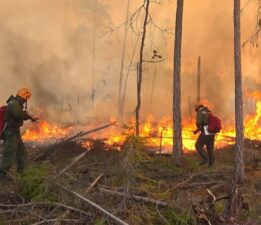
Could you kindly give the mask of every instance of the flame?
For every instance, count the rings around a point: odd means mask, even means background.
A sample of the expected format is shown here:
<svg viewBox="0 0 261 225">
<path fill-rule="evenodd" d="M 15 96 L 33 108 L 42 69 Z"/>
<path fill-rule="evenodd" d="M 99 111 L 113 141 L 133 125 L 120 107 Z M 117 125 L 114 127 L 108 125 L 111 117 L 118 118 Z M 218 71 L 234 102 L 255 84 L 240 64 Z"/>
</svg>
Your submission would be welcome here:
<svg viewBox="0 0 261 225">
<path fill-rule="evenodd" d="M 29 128 L 27 129 L 23 135 L 23 140 L 28 141 L 41 142 L 53 139 L 58 139 L 64 137 L 73 131 L 73 127 L 71 127 L 63 128 L 57 125 L 48 123 L 47 121 L 39 121 Z"/>
<path fill-rule="evenodd" d="M 245 137 L 249 138 L 247 139 L 251 139 L 260 140 L 261 138 L 261 101 L 258 101 L 256 104 L 256 114 L 251 116 L 246 117 L 245 124 L 245 130 L 244 128 Z"/>
<path fill-rule="evenodd" d="M 145 121 L 140 126 L 140 136 L 146 140 L 147 146 L 155 148 L 159 150 L 170 152 L 172 151 L 173 141 L 173 125 L 171 116 L 166 116 L 157 121 L 153 115 L 148 115 Z M 28 128 L 22 138 L 26 141 L 43 141 L 51 139 L 57 139 L 72 134 L 78 128 L 70 126 L 66 128 L 43 121 L 32 127 Z M 251 140 L 256 140 L 261 139 L 261 91 L 247 91 L 245 96 L 248 100 L 255 101 L 256 105 L 256 110 L 244 118 L 244 131 L 245 137 Z M 88 136 L 92 139 L 103 139 L 108 146 L 115 146 L 120 149 L 119 146 L 123 144 L 127 136 L 134 135 L 135 131 L 134 127 L 135 123 L 135 119 L 131 118 L 128 124 L 123 127 L 119 126 L 113 126 L 107 129 L 95 133 Z M 194 145 L 198 135 L 194 135 L 193 132 L 195 129 L 195 118 L 188 118 L 183 121 L 182 128 L 182 138 L 184 149 L 184 151 L 190 151 L 195 149 Z M 235 140 L 235 134 L 234 125 L 231 120 L 230 123 L 223 124 L 223 129 L 220 133 L 216 135 L 216 144 L 217 148 L 227 145 L 234 144 Z M 88 148 L 92 145 L 90 141 L 82 142 L 83 147 Z M 204 101 L 205 105 L 212 107 L 211 103 Z M 85 130 L 91 129 L 90 126 L 86 126 Z M 111 118 L 111 121 L 115 121 L 115 118 Z"/>
</svg>

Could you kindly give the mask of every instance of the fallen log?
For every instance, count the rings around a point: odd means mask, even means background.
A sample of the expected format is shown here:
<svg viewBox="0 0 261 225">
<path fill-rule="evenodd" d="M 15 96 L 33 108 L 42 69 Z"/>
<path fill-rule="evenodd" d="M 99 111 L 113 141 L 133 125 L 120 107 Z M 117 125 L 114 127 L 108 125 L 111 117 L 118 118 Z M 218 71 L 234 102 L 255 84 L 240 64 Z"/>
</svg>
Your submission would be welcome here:
<svg viewBox="0 0 261 225">
<path fill-rule="evenodd" d="M 165 207 L 168 206 L 168 203 L 158 200 L 152 199 L 150 198 L 137 195 L 133 195 L 120 192 L 107 189 L 103 188 L 99 188 L 100 192 L 106 193 L 109 194 L 116 195 L 129 198 L 133 198 L 133 199 L 142 201 L 144 202 L 156 204 L 156 205 Z"/>
<path fill-rule="evenodd" d="M 82 132 L 84 131 L 82 131 L 77 134 L 70 137 L 63 138 L 59 140 L 54 144 L 49 146 L 47 150 L 33 157 L 34 162 L 35 161 L 39 160 L 43 158 L 51 152 L 59 150 L 63 146 L 67 144 L 72 142 L 76 142 L 78 138 L 79 139 L 82 138 L 82 137 L 95 132 L 105 129 L 114 125 L 118 123 L 119 122 L 114 122 L 107 124 L 93 129 L 88 131 Z"/>
<path fill-rule="evenodd" d="M 82 131 L 75 135 L 68 138 L 62 139 L 58 142 L 53 145 L 56 146 L 63 143 L 72 142 L 89 134 L 102 130 L 117 124 L 118 122 L 116 121 L 111 123 L 110 123 L 93 129 L 88 131 L 82 132 L 84 131 Z"/>
<path fill-rule="evenodd" d="M 66 187 L 52 180 L 47 179 L 56 185 L 70 193 L 77 197 L 86 203 L 90 205 L 106 215 L 115 221 L 119 224 L 123 225 L 127 225 L 129 224 L 125 222 L 111 213 L 106 210 L 94 202 L 79 194 L 71 190 L 70 190 Z"/>
</svg>

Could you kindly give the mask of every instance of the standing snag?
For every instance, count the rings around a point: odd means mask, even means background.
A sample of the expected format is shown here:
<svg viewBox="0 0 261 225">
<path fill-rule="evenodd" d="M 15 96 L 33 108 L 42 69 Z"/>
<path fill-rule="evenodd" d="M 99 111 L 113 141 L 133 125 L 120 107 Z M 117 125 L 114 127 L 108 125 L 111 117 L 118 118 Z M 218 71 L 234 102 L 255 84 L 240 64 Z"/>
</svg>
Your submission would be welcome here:
<svg viewBox="0 0 261 225">
<path fill-rule="evenodd" d="M 177 0 L 176 20 L 175 31 L 174 63 L 173 86 L 173 124 L 174 130 L 173 143 L 173 147 L 174 163 L 177 165 L 181 165 L 182 157 L 182 138 L 181 115 L 181 84 L 180 80 L 181 62 L 181 56 L 182 34 L 182 29 L 183 7 L 183 0 Z"/>
</svg>

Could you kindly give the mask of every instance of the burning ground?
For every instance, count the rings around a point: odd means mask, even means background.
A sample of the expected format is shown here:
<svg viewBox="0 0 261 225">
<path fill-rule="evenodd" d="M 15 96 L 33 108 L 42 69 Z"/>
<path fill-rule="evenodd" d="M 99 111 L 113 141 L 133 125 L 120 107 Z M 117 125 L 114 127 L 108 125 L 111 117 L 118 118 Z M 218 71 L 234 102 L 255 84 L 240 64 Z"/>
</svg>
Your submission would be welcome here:
<svg viewBox="0 0 261 225">
<path fill-rule="evenodd" d="M 176 1 L 162 1 L 162 5 L 152 1 L 144 52 L 144 73 L 142 90 L 141 127 L 140 138 L 135 138 L 133 111 L 136 105 L 136 65 L 139 55 L 138 49 L 144 11 L 139 11 L 141 0 L 131 0 L 130 13 L 139 12 L 131 17 L 125 45 L 123 48 L 124 31 L 120 25 L 125 19 L 124 0 L 77 0 L 73 1 L 33 0 L 0 1 L 0 35 L 1 83 L 0 94 L 2 105 L 6 99 L 20 87 L 25 86 L 32 90 L 33 97 L 28 106 L 28 110 L 40 117 L 39 122 L 25 127 L 23 137 L 28 147 L 28 167 L 24 174 L 17 174 L 13 167 L 8 176 L 8 180 L 1 182 L 0 201 L 0 225 L 33 224 L 91 224 L 95 225 L 114 224 L 139 224 L 212 225 L 226 224 L 223 217 L 228 200 L 228 191 L 234 171 L 234 148 L 235 136 L 234 125 L 233 38 L 232 19 L 233 7 L 230 1 L 194 0 L 184 6 L 183 42 L 181 75 L 182 79 L 182 101 L 184 160 L 182 167 L 175 167 L 171 157 L 173 132 L 172 115 L 173 36 Z M 251 43 L 242 48 L 244 101 L 245 164 L 246 180 L 238 189 L 240 196 L 240 225 L 260 225 L 261 203 L 260 155 L 261 147 L 261 104 L 260 59 L 261 53 L 257 43 Z M 192 134 L 195 127 L 194 115 L 191 108 L 195 101 L 196 85 L 196 62 L 199 55 L 202 59 L 201 94 L 203 101 L 223 122 L 223 130 L 216 138 L 216 165 L 211 168 L 200 167 L 194 146 L 197 136 Z M 242 40 L 247 40 L 256 24 L 257 1 L 246 1 L 241 11 L 242 20 Z M 126 47 L 123 71 L 125 86 L 124 94 L 125 106 L 122 120 L 108 118 L 118 114 L 118 84 L 122 55 L 122 50 Z M 149 63 L 156 55 L 164 60 L 157 63 Z"/>
<path fill-rule="evenodd" d="M 111 118 L 111 120 L 100 123 L 81 124 L 77 123 L 64 126 L 60 124 L 52 123 L 43 120 L 33 125 L 26 129 L 23 135 L 23 139 L 27 142 L 32 142 L 36 145 L 40 143 L 51 142 L 70 136 L 78 132 L 92 129 L 92 128 L 101 126 L 104 122 L 116 122 L 109 128 L 92 133 L 87 137 L 93 140 L 91 141 L 98 140 L 102 141 L 110 146 L 118 146 L 119 151 L 127 137 L 134 134 L 134 129 L 135 119 L 131 118 L 125 123 L 121 122 L 117 122 L 116 118 Z M 173 129 L 172 118 L 167 116 L 157 120 L 151 113 L 141 125 L 141 132 L 140 136 L 146 140 L 146 145 L 155 151 L 159 152 L 172 153 L 173 137 Z M 261 91 L 246 91 L 246 100 L 252 102 L 253 107 L 251 112 L 245 116 L 244 127 L 245 137 L 250 140 L 261 140 Z M 224 122 L 222 131 L 216 136 L 216 145 L 217 149 L 225 146 L 234 144 L 235 134 L 233 121 L 226 119 Z M 194 151 L 194 146 L 197 136 L 193 134 L 195 127 L 195 122 L 194 118 L 189 118 L 183 120 L 183 143 L 185 151 Z M 82 145 L 88 147 L 91 143 L 90 141 L 82 139 Z M 205 100 L 205 105 L 208 105 L 210 108 L 214 106 Z"/>
<path fill-rule="evenodd" d="M 234 146 L 232 145 L 216 150 L 216 165 L 210 168 L 198 166 L 198 156 L 193 152 L 187 152 L 184 157 L 184 167 L 174 167 L 172 156 L 157 154 L 147 150 L 146 141 L 142 138 L 138 140 L 131 135 L 120 145 L 121 151 L 116 146 L 110 145 L 102 140 L 89 140 L 88 147 L 77 142 L 84 137 L 78 134 L 73 137 L 61 140 L 52 145 L 45 146 L 29 149 L 29 166 L 23 175 L 16 174 L 14 168 L 9 174 L 9 180 L 1 183 L 0 203 L 0 222 L 5 225 L 50 223 L 63 224 L 121 224 L 125 223 L 138 225 L 147 224 L 174 224 L 186 225 L 191 224 L 225 224 L 222 216 L 227 203 L 227 196 L 233 170 Z M 242 197 L 242 205 L 243 209 L 240 218 L 241 224 L 259 224 L 261 210 L 260 197 L 261 187 L 260 160 L 261 142 L 246 141 L 246 180 L 239 190 Z M 119 218 L 122 222 L 116 222 Z"/>
<path fill-rule="evenodd" d="M 23 175 L 16 174 L 14 168 L 9 174 L 9 181 L 3 182 L 0 194 L 0 221 L 4 224 L 40 224 L 44 223 L 63 224 L 155 224 L 202 224 L 225 225 L 223 216 L 225 212 L 228 196 L 228 191 L 234 170 L 234 131 L 231 125 L 225 123 L 222 132 L 217 136 L 216 155 L 216 165 L 211 168 L 198 166 L 199 159 L 194 150 L 196 136 L 192 134 L 195 124 L 193 119 L 184 120 L 183 129 L 183 139 L 185 148 L 184 163 L 182 167 L 174 167 L 171 155 L 165 154 L 172 152 L 172 137 L 173 133 L 171 119 L 167 117 L 157 120 L 150 114 L 147 119 L 141 124 L 141 137 L 138 139 L 133 136 L 134 130 L 134 124 L 132 120 L 126 124 L 113 119 L 107 123 L 72 124 L 62 125 L 41 120 L 26 129 L 23 136 L 29 148 L 29 166 Z M 260 101 L 259 92 L 249 92 L 256 106 L 251 114 L 245 117 L 245 162 L 246 180 L 239 190 L 242 200 L 241 205 L 242 209 L 240 219 L 242 225 L 260 223 L 261 205 L 260 153 L 261 149 L 260 134 Z"/>
</svg>

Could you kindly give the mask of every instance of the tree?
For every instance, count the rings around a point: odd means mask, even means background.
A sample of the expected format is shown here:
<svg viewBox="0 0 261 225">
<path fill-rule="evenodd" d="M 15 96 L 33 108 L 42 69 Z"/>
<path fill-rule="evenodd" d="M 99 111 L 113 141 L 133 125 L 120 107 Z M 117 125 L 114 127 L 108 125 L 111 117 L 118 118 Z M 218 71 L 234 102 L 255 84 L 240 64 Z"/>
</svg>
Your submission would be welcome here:
<svg viewBox="0 0 261 225">
<path fill-rule="evenodd" d="M 92 105 L 94 105 L 97 90 L 97 83 L 96 76 L 97 78 L 96 69 L 97 49 L 99 46 L 97 43 L 98 36 L 105 32 L 112 30 L 112 25 L 111 18 L 109 12 L 109 7 L 104 0 L 77 0 L 75 4 L 77 8 L 79 18 L 81 22 L 81 26 L 85 28 L 86 30 L 91 29 L 91 35 L 87 35 L 91 37 L 91 60 L 92 64 L 91 69 L 92 82 L 91 101 Z"/>
<path fill-rule="evenodd" d="M 137 99 L 136 114 L 136 136 L 139 136 L 139 129 L 140 117 L 141 99 L 141 90 L 143 75 L 143 53 L 145 42 L 146 35 L 146 31 L 148 20 L 149 12 L 150 0 L 146 0 L 145 7 L 145 18 L 144 18 L 142 34 L 141 44 L 139 56 L 139 62 L 137 66 Z"/>
<path fill-rule="evenodd" d="M 122 119 L 122 114 L 121 116 L 122 108 L 122 87 L 123 73 L 125 57 L 126 47 L 127 36 L 128 20 L 129 16 L 130 0 L 128 0 L 127 4 L 126 17 L 126 21 L 124 31 L 124 39 L 122 52 L 121 65 L 120 74 L 119 85 L 118 102 L 118 113 L 120 118 Z"/>
<path fill-rule="evenodd" d="M 235 73 L 235 115 L 236 137 L 236 141 L 235 150 L 236 154 L 235 177 L 236 182 L 242 181 L 244 178 L 244 161 L 243 156 L 244 148 L 244 144 L 243 121 L 243 111 L 242 88 L 242 82 L 241 59 L 241 45 L 240 22 L 240 0 L 234 0 L 234 51 Z"/>
<path fill-rule="evenodd" d="M 235 116 L 236 136 L 235 153 L 236 157 L 235 162 L 235 176 L 230 187 L 229 193 L 229 197 L 225 213 L 225 215 L 228 221 L 236 220 L 239 214 L 241 207 L 242 201 L 242 197 L 238 189 L 238 183 L 244 179 L 244 161 L 243 157 L 244 147 L 243 119 L 242 86 L 242 82 L 241 59 L 241 45 L 240 22 L 240 0 L 234 0 L 234 54 L 235 76 Z"/>
<path fill-rule="evenodd" d="M 183 0 L 177 0 L 176 20 L 175 31 L 174 55 L 174 63 L 173 86 L 173 125 L 174 129 L 173 142 L 173 147 L 174 163 L 177 165 L 181 165 L 182 157 L 182 138 L 181 115 L 181 84 L 180 80 L 181 62 L 181 57 L 182 35 L 182 31 L 183 9 Z"/>
</svg>

